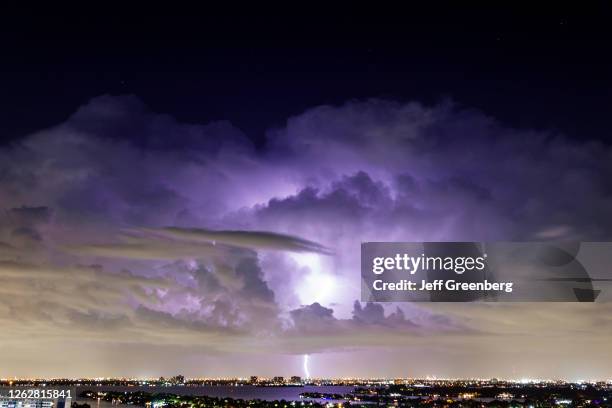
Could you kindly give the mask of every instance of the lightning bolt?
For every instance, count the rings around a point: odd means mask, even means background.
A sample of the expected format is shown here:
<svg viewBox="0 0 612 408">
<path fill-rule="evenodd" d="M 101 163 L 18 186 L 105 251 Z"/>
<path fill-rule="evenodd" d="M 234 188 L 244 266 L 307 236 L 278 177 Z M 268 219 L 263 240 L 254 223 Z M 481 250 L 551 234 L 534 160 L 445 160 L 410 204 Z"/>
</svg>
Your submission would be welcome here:
<svg viewBox="0 0 612 408">
<path fill-rule="evenodd" d="M 310 378 L 310 375 L 308 365 L 309 359 L 309 355 L 305 354 L 303 357 L 303 367 L 306 380 Z"/>
</svg>

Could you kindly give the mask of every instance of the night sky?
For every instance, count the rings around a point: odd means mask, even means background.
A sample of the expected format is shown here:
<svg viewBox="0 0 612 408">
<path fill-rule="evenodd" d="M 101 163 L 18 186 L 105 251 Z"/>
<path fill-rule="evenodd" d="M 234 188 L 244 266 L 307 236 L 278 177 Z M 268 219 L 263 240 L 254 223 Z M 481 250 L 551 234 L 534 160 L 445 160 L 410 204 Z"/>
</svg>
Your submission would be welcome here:
<svg viewBox="0 0 612 408">
<path fill-rule="evenodd" d="M 275 12 L 240 10 L 240 14 L 143 9 L 120 15 L 107 10 L 46 14 L 40 10 L 1 13 L 0 35 L 0 376 L 166 376 L 180 373 L 191 376 L 306 375 L 303 364 L 306 355 L 312 376 L 380 376 L 612 378 L 612 309 L 609 304 L 360 304 L 359 247 L 361 241 L 612 240 L 612 137 L 609 121 L 612 105 L 611 8 L 595 2 L 588 9 L 549 5 L 540 9 L 456 7 L 441 4 L 429 10 L 313 9 L 304 4 Z"/>
<path fill-rule="evenodd" d="M 609 73 L 612 69 L 610 53 L 610 7 L 596 2 L 589 8 L 550 6 L 527 10 L 516 7 L 450 7 L 398 10 L 354 9 L 321 11 L 304 7 L 287 14 L 248 13 L 234 15 L 199 12 L 193 14 L 151 9 L 148 13 L 124 15 L 94 9 L 77 17 L 72 14 L 45 15 L 36 10 L 16 16 L 5 12 L 2 18 L 2 117 L 2 141 L 16 140 L 33 131 L 62 122 L 84 101 L 103 94 L 135 94 L 154 111 L 171 115 L 184 122 L 205 123 L 214 120 L 230 120 L 259 144 L 265 142 L 265 131 L 274 126 L 282 126 L 288 117 L 320 104 L 340 104 L 350 99 L 378 97 L 404 101 L 416 100 L 429 104 L 448 98 L 463 106 L 479 109 L 511 126 L 556 130 L 577 138 L 610 138 L 606 127 L 611 101 Z"/>
</svg>

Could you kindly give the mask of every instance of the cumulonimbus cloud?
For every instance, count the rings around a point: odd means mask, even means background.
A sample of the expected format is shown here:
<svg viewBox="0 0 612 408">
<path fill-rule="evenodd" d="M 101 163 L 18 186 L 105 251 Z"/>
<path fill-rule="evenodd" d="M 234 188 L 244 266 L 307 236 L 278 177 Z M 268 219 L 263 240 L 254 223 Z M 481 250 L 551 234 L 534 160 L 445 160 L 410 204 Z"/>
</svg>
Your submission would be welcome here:
<svg viewBox="0 0 612 408">
<path fill-rule="evenodd" d="M 288 119 L 285 125 L 268 133 L 266 145 L 258 151 L 241 131 L 227 122 L 204 125 L 184 124 L 168 116 L 152 113 L 135 97 L 104 97 L 91 100 L 65 122 L 23 138 L 20 142 L 0 148 L 0 262 L 9 282 L 3 288 L 14 296 L 0 296 L 0 338 L 16 344 L 24 329 L 18 327 L 18 316 L 27 317 L 52 338 L 72 337 L 68 328 L 72 323 L 88 341 L 107 330 L 123 342 L 142 340 L 155 344 L 178 344 L 227 351 L 261 347 L 266 352 L 303 352 L 389 344 L 395 347 L 429 333 L 432 344 L 450 351 L 446 338 L 487 332 L 487 336 L 471 336 L 465 347 L 485 347 L 485 337 L 510 350 L 527 334 L 538 333 L 543 340 L 572 331 L 576 343 L 608 354 L 599 346 L 609 339 L 610 320 L 601 305 L 546 308 L 530 314 L 529 306 L 446 305 L 353 305 L 359 297 L 359 245 L 363 241 L 586 239 L 609 240 L 612 235 L 611 198 L 612 150 L 599 142 L 577 141 L 552 132 L 510 128 L 481 113 L 444 103 L 433 105 L 376 100 L 354 101 L 337 106 L 319 106 Z M 66 290 L 41 298 L 44 289 L 64 281 Z M 57 311 L 61 325 L 48 320 L 47 311 Z M 94 298 L 98 279 L 101 299 Z"/>
</svg>

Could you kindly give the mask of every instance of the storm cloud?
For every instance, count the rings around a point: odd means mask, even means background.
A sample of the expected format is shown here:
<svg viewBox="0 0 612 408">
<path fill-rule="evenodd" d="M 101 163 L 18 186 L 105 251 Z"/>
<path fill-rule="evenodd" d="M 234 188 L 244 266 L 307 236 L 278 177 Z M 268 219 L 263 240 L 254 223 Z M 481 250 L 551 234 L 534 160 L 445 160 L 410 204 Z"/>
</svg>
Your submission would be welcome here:
<svg viewBox="0 0 612 408">
<path fill-rule="evenodd" d="M 442 358 L 453 360 L 448 375 L 462 375 L 460 366 L 478 350 L 484 353 L 499 352 L 499 361 L 514 362 L 518 353 L 531 356 L 518 369 L 526 373 L 547 374 L 541 366 L 571 349 L 570 344 L 556 341 L 553 354 L 536 357 L 526 347 L 528 336 L 535 336 L 532 350 L 550 350 L 549 342 L 564 336 L 594 353 L 586 358 L 596 374 L 611 374 L 603 363 L 612 357 L 604 345 L 611 340 L 609 305 L 491 305 L 363 304 L 354 301 L 360 296 L 359 246 L 362 241 L 539 240 L 544 239 L 610 240 L 612 233 L 612 149 L 598 142 L 579 142 L 551 132 L 509 128 L 484 114 L 446 102 L 431 106 L 380 100 L 351 101 L 339 106 L 319 106 L 287 119 L 285 126 L 269 130 L 264 148 L 256 149 L 242 132 L 227 121 L 201 125 L 181 123 L 169 116 L 150 112 L 138 98 L 102 96 L 85 104 L 64 122 L 0 149 L 0 274 L 3 280 L 0 313 L 2 355 L 20 350 L 20 340 L 37 332 L 59 343 L 64 340 L 102 349 L 99 340 L 112 334 L 114 359 L 137 343 L 145 349 L 162 348 L 167 355 L 190 353 L 232 357 L 236 353 L 252 353 L 272 356 L 353 351 L 361 353 L 379 347 L 402 350 L 413 346 L 435 348 Z M 469 374 L 488 374 L 488 366 L 475 364 Z M 559 375 L 576 375 L 569 366 L 555 371 Z M 55 364 L 51 361 L 40 373 L 51 372 Z M 326 375 L 337 373 L 329 366 Z"/>
</svg>

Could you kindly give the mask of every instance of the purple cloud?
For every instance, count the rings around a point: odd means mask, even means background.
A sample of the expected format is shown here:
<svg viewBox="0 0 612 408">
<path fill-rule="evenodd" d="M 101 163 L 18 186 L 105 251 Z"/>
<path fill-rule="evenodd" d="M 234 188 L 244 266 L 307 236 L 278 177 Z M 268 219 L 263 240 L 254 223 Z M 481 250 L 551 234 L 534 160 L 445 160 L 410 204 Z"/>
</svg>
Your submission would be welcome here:
<svg viewBox="0 0 612 408">
<path fill-rule="evenodd" d="M 265 147 L 258 152 L 241 131 L 225 121 L 202 125 L 181 123 L 169 116 L 150 112 L 137 98 L 104 96 L 90 101 L 63 123 L 0 149 L 0 272 L 6 280 L 0 300 L 0 323 L 7 329 L 0 339 L 15 345 L 25 329 L 15 326 L 16 316 L 28 317 L 42 332 L 54 338 L 72 337 L 75 328 L 84 341 L 94 341 L 102 333 L 112 331 L 118 342 L 140 341 L 156 346 L 201 347 L 211 352 L 235 352 L 248 346 L 264 353 L 302 353 L 370 346 L 404 347 L 426 335 L 435 346 L 449 351 L 449 337 L 485 333 L 511 350 L 524 333 L 521 323 L 546 337 L 561 330 L 552 324 L 566 309 L 526 316 L 527 306 L 459 305 L 450 310 L 443 305 L 360 305 L 359 248 L 361 241 L 610 239 L 612 196 L 612 150 L 597 142 L 578 142 L 553 133 L 509 128 L 484 114 L 445 103 L 433 106 L 377 100 L 353 101 L 340 106 L 320 106 L 288 119 L 284 127 L 269 132 Z M 609 338 L 598 309 L 586 310 L 581 323 L 572 309 L 566 328 L 581 331 L 575 341 L 602 353 L 600 340 Z M 473 336 L 463 344 L 471 350 L 481 347 L 486 338 Z M 41 302 L 43 289 L 56 291 Z"/>
</svg>

